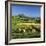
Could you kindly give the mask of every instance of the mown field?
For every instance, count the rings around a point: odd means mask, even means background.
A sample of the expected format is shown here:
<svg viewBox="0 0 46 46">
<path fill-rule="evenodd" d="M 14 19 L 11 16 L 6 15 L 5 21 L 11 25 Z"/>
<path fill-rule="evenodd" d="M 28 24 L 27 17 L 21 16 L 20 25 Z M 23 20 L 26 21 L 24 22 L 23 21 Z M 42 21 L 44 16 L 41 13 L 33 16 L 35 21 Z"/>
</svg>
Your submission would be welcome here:
<svg viewBox="0 0 46 46">
<path fill-rule="evenodd" d="M 29 17 L 22 15 L 18 15 L 16 16 L 12 16 L 12 28 L 11 37 L 12 39 L 21 38 L 36 38 L 40 37 L 40 17 L 35 18 Z"/>
</svg>

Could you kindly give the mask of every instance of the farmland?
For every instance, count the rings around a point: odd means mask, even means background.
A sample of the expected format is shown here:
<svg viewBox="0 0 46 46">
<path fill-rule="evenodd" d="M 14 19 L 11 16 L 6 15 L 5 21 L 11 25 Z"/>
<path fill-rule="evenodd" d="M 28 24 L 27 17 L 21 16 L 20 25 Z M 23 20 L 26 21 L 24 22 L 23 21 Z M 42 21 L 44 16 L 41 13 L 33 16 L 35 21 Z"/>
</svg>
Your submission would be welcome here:
<svg viewBox="0 0 46 46">
<path fill-rule="evenodd" d="M 11 37 L 12 39 L 21 38 L 36 38 L 40 37 L 40 17 L 33 18 L 35 17 L 31 18 L 33 17 L 28 17 L 22 14 L 14 16 L 12 16 L 12 28 Z"/>
</svg>

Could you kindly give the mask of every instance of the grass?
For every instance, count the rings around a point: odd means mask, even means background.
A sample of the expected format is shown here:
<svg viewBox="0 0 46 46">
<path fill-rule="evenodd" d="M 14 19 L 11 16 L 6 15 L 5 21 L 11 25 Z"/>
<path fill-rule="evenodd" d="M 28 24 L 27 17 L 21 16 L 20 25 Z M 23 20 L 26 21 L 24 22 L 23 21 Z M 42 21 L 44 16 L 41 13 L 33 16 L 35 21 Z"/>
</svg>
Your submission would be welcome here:
<svg viewBox="0 0 46 46">
<path fill-rule="evenodd" d="M 34 19 L 32 18 L 26 17 L 22 16 L 24 17 L 20 16 L 12 16 L 12 28 L 11 37 L 12 39 L 25 38 L 39 38 L 40 36 L 40 19 L 36 19 L 35 17 Z M 24 31 L 25 29 L 25 33 Z M 26 18 L 26 19 L 25 20 L 25 18 Z M 19 30 L 20 29 L 22 30 Z M 24 29 L 24 30 L 23 31 L 23 29 Z"/>
<path fill-rule="evenodd" d="M 12 39 L 19 38 L 39 38 L 40 36 L 40 32 L 34 32 L 36 33 L 30 32 L 27 32 L 23 33 L 12 33 Z"/>
</svg>

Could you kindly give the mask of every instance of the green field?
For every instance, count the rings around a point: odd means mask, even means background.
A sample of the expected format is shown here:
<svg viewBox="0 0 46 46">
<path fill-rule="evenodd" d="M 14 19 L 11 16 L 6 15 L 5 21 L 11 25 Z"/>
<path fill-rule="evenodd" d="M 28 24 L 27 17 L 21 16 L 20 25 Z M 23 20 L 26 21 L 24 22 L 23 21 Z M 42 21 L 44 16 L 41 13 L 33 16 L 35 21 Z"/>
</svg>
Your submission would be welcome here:
<svg viewBox="0 0 46 46">
<path fill-rule="evenodd" d="M 11 37 L 12 39 L 21 38 L 36 38 L 40 37 L 40 17 L 36 17 L 36 18 L 29 17 L 22 15 L 15 15 L 17 16 L 12 16 L 12 28 Z"/>
</svg>

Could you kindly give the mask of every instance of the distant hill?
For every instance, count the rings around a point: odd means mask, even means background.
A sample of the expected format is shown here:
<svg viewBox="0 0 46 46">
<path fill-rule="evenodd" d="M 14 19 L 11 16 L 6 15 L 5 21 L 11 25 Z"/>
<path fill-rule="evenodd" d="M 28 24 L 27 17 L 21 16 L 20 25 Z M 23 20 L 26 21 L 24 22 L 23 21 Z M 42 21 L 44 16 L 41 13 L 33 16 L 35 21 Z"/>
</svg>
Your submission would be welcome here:
<svg viewBox="0 0 46 46">
<path fill-rule="evenodd" d="M 36 23 L 40 23 L 40 17 L 29 17 L 23 14 L 18 14 L 20 15 L 12 16 L 13 19 L 11 20 L 18 22 L 25 22 L 30 23 L 28 22 L 32 23 L 32 22 Z"/>
<path fill-rule="evenodd" d="M 23 14 L 18 14 L 20 15 L 16 15 L 19 17 L 23 19 L 23 18 L 26 19 L 32 19 L 30 20 L 36 19 L 40 19 L 40 17 L 32 17 L 26 16 Z"/>
<path fill-rule="evenodd" d="M 16 16 L 18 16 L 24 18 L 29 18 L 29 17 L 24 15 L 25 14 L 20 14 Z M 30 17 L 30 18 L 31 18 L 32 17 Z"/>
</svg>

